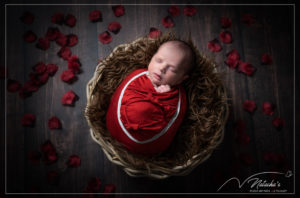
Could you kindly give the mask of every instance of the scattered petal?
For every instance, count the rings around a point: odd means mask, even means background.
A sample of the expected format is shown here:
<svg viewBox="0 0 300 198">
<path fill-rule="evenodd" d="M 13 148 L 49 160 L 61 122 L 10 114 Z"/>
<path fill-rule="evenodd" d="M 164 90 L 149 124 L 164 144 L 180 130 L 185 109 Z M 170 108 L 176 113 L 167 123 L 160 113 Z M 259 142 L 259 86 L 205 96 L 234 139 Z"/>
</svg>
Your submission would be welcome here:
<svg viewBox="0 0 300 198">
<path fill-rule="evenodd" d="M 76 79 L 76 77 L 73 70 L 67 69 L 69 70 L 66 70 L 62 73 L 60 77 L 62 81 L 69 83 L 71 83 L 75 81 Z"/>
<path fill-rule="evenodd" d="M 165 28 L 169 28 L 174 26 L 174 23 L 172 17 L 168 16 L 167 16 L 163 18 L 162 18 L 161 22 L 162 24 Z"/>
<path fill-rule="evenodd" d="M 68 36 L 67 34 L 67 46 L 71 47 L 76 45 L 78 43 L 78 39 L 77 35 L 73 34 L 69 34 Z"/>
<path fill-rule="evenodd" d="M 34 20 L 35 16 L 34 18 L 34 15 L 30 12 L 27 11 L 25 12 L 24 13 L 20 18 L 21 21 L 26 24 L 32 24 Z"/>
<path fill-rule="evenodd" d="M 20 90 L 21 86 L 21 84 L 16 80 L 8 79 L 7 84 L 7 91 L 10 92 L 16 92 Z"/>
<path fill-rule="evenodd" d="M 103 193 L 110 194 L 108 193 L 113 193 L 114 192 L 116 188 L 114 184 L 106 184 L 104 187 Z"/>
<path fill-rule="evenodd" d="M 33 43 L 37 38 L 37 36 L 31 31 L 27 31 L 23 36 L 24 40 L 29 43 Z"/>
<path fill-rule="evenodd" d="M 269 115 L 273 115 L 274 113 L 274 111 L 275 105 L 269 102 L 264 102 L 262 106 L 262 111 L 263 109 L 264 114 Z"/>
<path fill-rule="evenodd" d="M 54 116 L 50 118 L 48 122 L 48 125 L 49 129 L 53 130 L 56 129 L 61 129 L 62 127 L 60 120 L 55 116 Z"/>
<path fill-rule="evenodd" d="M 66 92 L 63 97 L 62 96 L 61 103 L 64 105 L 68 105 L 73 106 L 75 101 L 76 101 L 77 97 L 75 93 L 71 90 L 67 92 Z"/>
<path fill-rule="evenodd" d="M 41 62 L 38 62 L 37 64 L 33 66 L 33 70 L 38 74 L 42 74 L 46 71 L 46 67 L 45 63 Z"/>
<path fill-rule="evenodd" d="M 121 27 L 121 24 L 117 22 L 113 21 L 115 22 L 111 22 L 108 26 L 108 30 L 114 33 L 115 34 L 116 34 L 120 31 Z"/>
<path fill-rule="evenodd" d="M 227 56 L 227 61 L 226 59 L 225 64 L 227 64 L 229 68 L 231 68 L 232 69 L 237 67 L 239 63 L 240 57 L 240 55 L 236 49 L 234 49 L 228 53 Z"/>
<path fill-rule="evenodd" d="M 78 57 L 74 55 L 72 56 L 68 59 L 68 69 L 73 71 L 74 73 L 78 73 L 80 72 L 80 68 L 81 64 Z"/>
<path fill-rule="evenodd" d="M 178 6 L 177 5 L 174 5 L 170 6 L 168 10 L 169 14 L 173 17 L 179 16 L 180 14 L 180 10 Z"/>
<path fill-rule="evenodd" d="M 222 28 L 231 28 L 232 26 L 232 19 L 227 17 L 221 17 L 221 20 L 220 18 Z"/>
<path fill-rule="evenodd" d="M 250 76 L 256 71 L 256 68 L 249 63 L 240 61 L 239 60 L 238 71 Z"/>
<path fill-rule="evenodd" d="M 35 82 L 30 80 L 31 81 L 26 81 L 24 84 L 23 89 L 24 87 L 25 91 L 29 92 L 33 92 L 37 91 L 39 87 Z"/>
<path fill-rule="evenodd" d="M 68 38 L 67 37 L 67 36 L 62 33 L 58 32 L 60 33 L 57 33 L 57 36 L 55 42 L 56 40 L 56 43 L 62 47 L 67 45 Z"/>
<path fill-rule="evenodd" d="M 108 31 L 106 31 L 102 33 L 98 36 L 98 40 L 103 44 L 107 44 L 111 42 L 112 41 L 112 37 Z"/>
<path fill-rule="evenodd" d="M 24 114 L 23 118 L 21 120 L 22 125 L 25 126 L 33 127 L 35 123 L 35 119 L 36 119 L 34 114 Z"/>
<path fill-rule="evenodd" d="M 65 19 L 65 21 L 64 21 L 66 25 L 70 27 L 74 27 L 76 24 L 76 19 L 74 15 L 70 14 L 68 14 Z"/>
<path fill-rule="evenodd" d="M 255 111 L 254 110 L 256 109 L 256 103 L 252 100 L 247 100 L 243 102 L 243 109 L 251 113 Z"/>
<path fill-rule="evenodd" d="M 45 84 L 48 80 L 49 76 L 47 72 L 44 73 L 40 75 L 39 76 L 39 80 L 41 84 Z"/>
<path fill-rule="evenodd" d="M 232 37 L 230 32 L 228 31 L 222 31 L 219 35 L 219 37 L 222 42 L 226 44 L 232 43 Z"/>
<path fill-rule="evenodd" d="M 194 16 L 197 12 L 197 11 L 196 7 L 192 6 L 185 6 L 185 8 L 183 10 L 183 14 L 187 16 Z"/>
<path fill-rule="evenodd" d="M 222 50 L 222 47 L 217 39 L 212 39 L 214 40 L 209 41 L 207 47 L 208 45 L 209 50 L 212 52 L 218 52 Z"/>
<path fill-rule="evenodd" d="M 64 23 L 64 14 L 60 13 L 55 13 L 52 17 L 51 19 L 52 23 L 53 23 L 61 25 Z"/>
<path fill-rule="evenodd" d="M 118 17 L 123 16 L 125 14 L 125 10 L 124 6 L 120 5 L 116 5 L 118 6 L 112 6 L 112 10 L 113 10 L 115 16 Z"/>
<path fill-rule="evenodd" d="M 70 57 L 72 53 L 72 50 L 71 52 L 70 48 L 63 46 L 57 54 L 57 55 L 65 60 L 68 60 Z"/>
<path fill-rule="evenodd" d="M 56 40 L 57 37 L 60 32 L 58 28 L 54 27 L 49 27 L 48 29 L 45 37 L 49 40 L 52 41 Z"/>
<path fill-rule="evenodd" d="M 47 72 L 49 76 L 53 76 L 57 71 L 58 70 L 58 66 L 54 64 L 48 64 L 46 67 L 46 72 Z"/>
<path fill-rule="evenodd" d="M 89 15 L 89 20 L 92 22 L 101 22 L 102 20 L 102 14 L 100 10 L 94 10 L 90 12 Z"/>
<path fill-rule="evenodd" d="M 151 38 L 158 38 L 162 33 L 159 29 L 152 27 L 151 26 L 148 36 Z"/>
<path fill-rule="evenodd" d="M 37 42 L 36 47 L 42 50 L 46 50 L 50 47 L 50 43 L 48 39 L 46 38 L 39 38 L 38 43 Z"/>
<path fill-rule="evenodd" d="M 261 63 L 265 65 L 271 65 L 273 62 L 272 56 L 271 56 L 268 54 L 262 54 L 261 59 Z"/>
<path fill-rule="evenodd" d="M 244 14 L 241 19 L 242 23 L 243 22 L 249 26 L 253 24 L 255 20 L 254 19 L 252 15 L 247 13 L 248 14 Z"/>
<path fill-rule="evenodd" d="M 81 162 L 81 160 L 79 156 L 75 155 L 71 155 L 68 160 L 67 163 L 68 167 L 72 168 L 76 168 L 80 166 Z"/>
<path fill-rule="evenodd" d="M 51 140 L 47 140 L 46 142 L 41 145 L 41 149 L 44 157 L 43 158 L 43 162 L 47 165 L 53 164 L 54 163 L 58 160 L 58 156 L 56 150 L 53 145 L 50 141 Z"/>
<path fill-rule="evenodd" d="M 282 118 L 278 117 L 277 117 L 272 120 L 272 124 L 278 129 L 280 130 L 283 126 L 285 123 L 285 122 Z"/>
</svg>

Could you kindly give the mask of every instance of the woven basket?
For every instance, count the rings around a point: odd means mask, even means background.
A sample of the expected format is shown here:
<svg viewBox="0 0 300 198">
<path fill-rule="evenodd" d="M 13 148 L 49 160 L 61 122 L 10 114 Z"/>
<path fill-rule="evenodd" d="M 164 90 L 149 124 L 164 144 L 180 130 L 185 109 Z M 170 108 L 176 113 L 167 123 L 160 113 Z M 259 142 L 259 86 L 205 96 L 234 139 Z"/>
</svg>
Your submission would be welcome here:
<svg viewBox="0 0 300 198">
<path fill-rule="evenodd" d="M 152 39 L 147 37 L 143 37 L 136 40 L 129 44 L 123 44 L 116 47 L 111 54 L 97 65 L 93 78 L 88 83 L 86 88 L 87 94 L 87 105 L 85 111 L 85 116 L 89 125 L 92 138 L 100 145 L 108 159 L 112 162 L 121 166 L 128 175 L 136 177 L 144 176 L 152 178 L 162 179 L 172 176 L 186 175 L 192 171 L 196 166 L 208 159 L 215 148 L 219 145 L 223 138 L 223 129 L 227 119 L 228 113 L 227 96 L 220 77 L 216 71 L 216 67 L 213 61 L 203 56 L 193 44 L 190 40 L 188 42 L 196 54 L 196 65 L 195 70 L 184 84 L 187 94 L 188 108 L 183 123 L 175 136 L 173 141 L 169 148 L 164 152 L 154 156 L 148 157 L 132 153 L 128 151 L 118 142 L 112 138 L 106 127 L 106 113 L 112 96 L 117 87 L 127 75 L 136 69 L 141 68 L 146 68 L 152 57 L 162 43 L 171 40 L 180 40 L 172 34 L 165 34 L 156 39 Z"/>
</svg>

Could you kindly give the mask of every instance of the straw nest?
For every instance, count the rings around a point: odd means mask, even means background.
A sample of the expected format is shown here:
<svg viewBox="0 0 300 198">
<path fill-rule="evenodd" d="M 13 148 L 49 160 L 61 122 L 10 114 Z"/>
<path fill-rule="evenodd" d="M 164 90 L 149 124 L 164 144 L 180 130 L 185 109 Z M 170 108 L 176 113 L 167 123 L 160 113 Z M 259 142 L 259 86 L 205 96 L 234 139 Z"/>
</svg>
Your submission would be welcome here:
<svg viewBox="0 0 300 198">
<path fill-rule="evenodd" d="M 170 176 L 181 175 L 185 175 L 192 171 L 196 166 L 208 159 L 215 148 L 219 145 L 223 138 L 223 129 L 228 116 L 227 96 L 222 82 L 220 76 L 216 71 L 214 61 L 202 55 L 190 39 L 186 41 L 192 48 L 196 55 L 196 65 L 190 77 L 183 83 L 187 94 L 188 107 L 184 120 L 173 141 L 169 148 L 164 152 L 154 156 L 148 157 L 135 154 L 128 151 L 118 142 L 112 138 L 106 127 L 106 113 L 112 96 L 117 87 L 128 74 L 139 68 L 146 68 L 152 57 L 162 43 L 172 40 L 180 40 L 173 34 L 168 33 L 163 35 L 156 39 L 145 37 L 140 38 L 129 44 L 123 44 L 116 47 L 111 54 L 97 65 L 93 78 L 87 83 L 87 105 L 85 109 L 85 116 L 89 124 L 92 137 L 102 148 L 108 159 L 112 162 L 123 167 L 124 171 L 131 176 L 146 176 L 152 178 L 162 179 Z"/>
</svg>

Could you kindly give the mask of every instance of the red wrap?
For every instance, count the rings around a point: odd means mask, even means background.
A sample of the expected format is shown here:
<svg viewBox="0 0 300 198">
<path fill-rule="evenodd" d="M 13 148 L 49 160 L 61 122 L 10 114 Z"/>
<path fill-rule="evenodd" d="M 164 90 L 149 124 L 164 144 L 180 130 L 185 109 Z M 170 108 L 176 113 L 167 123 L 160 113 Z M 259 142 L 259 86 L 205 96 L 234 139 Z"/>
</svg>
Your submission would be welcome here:
<svg viewBox="0 0 300 198">
<path fill-rule="evenodd" d="M 161 152 L 167 149 L 173 139 L 175 134 L 183 120 L 186 109 L 186 96 L 184 88 L 181 86 L 174 87 L 169 92 L 161 93 L 156 92 L 150 80 L 147 76 L 147 69 L 137 69 L 126 77 L 116 90 L 112 97 L 106 117 L 106 122 L 107 128 L 113 137 L 125 146 L 129 150 L 136 153 L 149 155 Z"/>
</svg>

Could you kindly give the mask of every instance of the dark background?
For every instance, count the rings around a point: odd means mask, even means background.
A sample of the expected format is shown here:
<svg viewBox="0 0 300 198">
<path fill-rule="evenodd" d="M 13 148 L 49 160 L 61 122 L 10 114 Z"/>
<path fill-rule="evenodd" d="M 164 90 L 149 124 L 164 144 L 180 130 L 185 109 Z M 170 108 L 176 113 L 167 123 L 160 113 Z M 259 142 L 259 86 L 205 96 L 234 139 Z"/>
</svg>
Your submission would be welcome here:
<svg viewBox="0 0 300 198">
<path fill-rule="evenodd" d="M 106 157 L 99 146 L 91 138 L 88 126 L 83 114 L 86 103 L 86 84 L 92 77 L 98 61 L 108 56 L 112 49 L 120 44 L 131 42 L 137 38 L 148 34 L 150 27 L 156 27 L 164 32 L 168 30 L 162 26 L 161 19 L 168 14 L 167 10 L 173 3 L 184 3 L 179 1 L 154 1 L 132 2 L 122 1 L 121 4 L 130 3 L 165 3 L 170 5 L 125 5 L 125 15 L 119 18 L 114 16 L 110 5 L 34 5 L 6 5 L 6 50 L 8 78 L 17 80 L 23 84 L 26 81 L 33 65 L 40 61 L 56 64 L 60 67 L 54 77 L 50 77 L 47 83 L 30 97 L 23 100 L 18 94 L 5 91 L 5 79 L 1 78 L 1 104 L 7 108 L 1 112 L 1 150 L 7 153 L 1 152 L 2 166 L 6 172 L 7 180 L 5 181 L 5 173 L 1 172 L 2 191 L 6 182 L 6 193 L 26 193 L 34 189 L 42 193 L 82 193 L 90 178 L 98 176 L 103 184 L 100 193 L 104 184 L 116 184 L 116 193 L 216 193 L 218 188 L 229 178 L 236 176 L 242 181 L 253 174 L 264 171 L 271 171 L 272 167 L 263 160 L 264 152 L 273 152 L 283 154 L 290 169 L 294 173 L 294 156 L 298 149 L 295 144 L 299 119 L 297 99 L 299 95 L 298 70 L 294 55 L 294 5 L 196 5 L 197 13 L 192 18 L 182 14 L 184 5 L 179 6 L 181 11 L 180 15 L 174 18 L 175 27 L 173 29 L 177 34 L 183 36 L 190 30 L 194 42 L 202 53 L 213 58 L 219 66 L 217 70 L 224 73 L 223 78 L 230 100 L 231 113 L 225 129 L 225 137 L 223 142 L 207 161 L 197 167 L 191 174 L 181 177 L 173 177 L 163 180 L 130 177 L 118 166 L 111 163 Z M 49 27 L 58 27 L 63 34 L 75 33 L 79 39 L 78 44 L 71 48 L 73 54 L 78 55 L 81 61 L 83 73 L 79 74 L 76 82 L 70 85 L 61 81 L 59 76 L 67 67 L 67 62 L 57 56 L 60 46 L 51 41 L 49 50 L 44 51 L 36 48 L 34 44 L 25 43 L 22 35 L 28 30 L 35 32 L 38 38 L 44 36 Z M 59 156 L 58 162 L 48 166 L 41 162 L 34 166 L 28 159 L 28 152 L 40 149 L 40 145 L 49 138 L 56 148 Z M 222 15 L 232 19 L 232 28 L 227 29 L 233 34 L 233 44 L 221 44 L 223 48 L 222 52 L 213 53 L 208 50 L 207 42 L 217 37 L 222 30 L 220 22 Z M 241 60 L 250 63 L 258 69 L 252 77 L 246 76 L 227 67 L 224 63 L 227 53 L 235 48 L 241 55 Z M 109 45 L 103 45 L 98 40 L 98 35 L 107 29 L 107 25 L 113 21 L 118 21 L 123 27 L 117 35 L 112 34 L 113 40 Z M 77 20 L 76 26 L 72 28 L 51 23 L 51 17 L 55 12 L 69 13 L 75 16 Z M 238 145 L 234 125 L 237 120 L 243 120 L 246 124 L 246 132 L 250 137 L 250 143 L 246 145 Z M 80 97 L 73 107 L 65 107 L 60 102 L 62 95 L 71 89 Z M 37 120 L 34 128 L 26 128 L 21 125 L 21 119 L 25 113 L 35 113 Z M 74 169 L 67 168 L 65 162 L 72 153 L 79 155 L 82 161 L 81 166 Z M 63 128 L 59 130 L 49 130 L 47 120 L 54 115 L 60 118 Z M 266 100 L 276 105 L 274 116 L 263 115 L 261 106 Z M 58 185 L 52 185 L 47 182 L 46 173 L 51 170 L 59 171 L 60 177 Z M 97 8 L 102 12 L 103 22 L 91 23 L 88 19 L 89 12 Z M 242 103 L 248 99 L 254 100 L 258 106 L 253 115 L 243 110 Z M 19 18 L 25 11 L 29 11 L 35 15 L 35 22 L 30 25 L 23 24 Z M 288 180 L 284 178 L 278 178 L 286 188 L 288 193 L 294 193 L 294 176 Z M 244 13 L 251 13 L 256 20 L 250 27 L 239 21 Z M 259 60 L 262 53 L 270 53 L 273 58 L 273 65 L 262 65 Z M 281 130 L 277 130 L 272 124 L 272 119 L 279 115 L 285 120 L 285 124 Z M 240 162 L 239 155 L 246 152 L 253 157 L 253 164 L 247 165 Z M 247 192 L 248 188 L 239 190 L 236 185 L 230 185 L 221 192 L 232 193 Z M 5 66 L 4 57 L 4 31 L 1 30 L 1 66 Z M 2 26 L 4 22 L 4 5 L 1 6 Z M 100 3 L 104 4 L 120 2 L 105 1 Z M 19 0 L 5 3 L 24 3 Z M 71 4 L 88 2 L 70 1 Z M 188 3 L 212 3 L 191 1 Z M 51 3 L 45 1 L 33 2 L 34 3 Z M 99 3 L 98 1 L 89 1 L 88 3 Z"/>
</svg>

